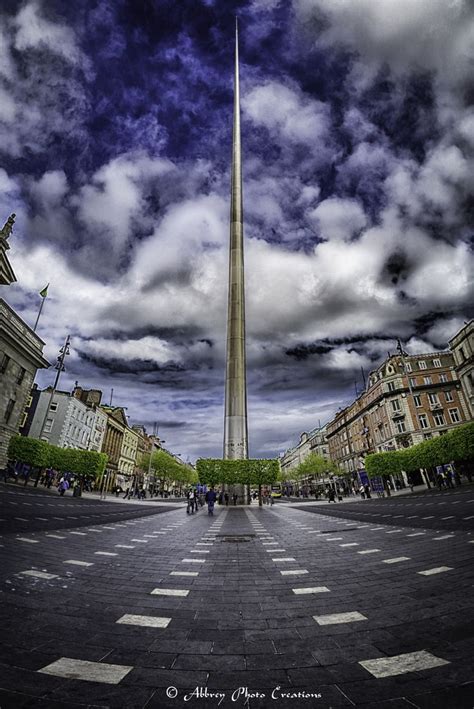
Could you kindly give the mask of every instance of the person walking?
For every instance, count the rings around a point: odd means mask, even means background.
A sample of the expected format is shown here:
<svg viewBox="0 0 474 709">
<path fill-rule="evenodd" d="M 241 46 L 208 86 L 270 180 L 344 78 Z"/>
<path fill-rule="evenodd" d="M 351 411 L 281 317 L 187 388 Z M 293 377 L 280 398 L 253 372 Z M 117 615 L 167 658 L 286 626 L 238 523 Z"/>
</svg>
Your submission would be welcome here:
<svg viewBox="0 0 474 709">
<path fill-rule="evenodd" d="M 187 514 L 193 514 L 194 512 L 194 504 L 193 493 L 192 489 L 189 489 L 187 493 L 187 511 L 186 509 Z"/>
<path fill-rule="evenodd" d="M 225 502 L 225 506 L 228 507 L 229 503 L 229 496 L 228 492 L 225 492 L 224 496 Z"/>
<path fill-rule="evenodd" d="M 211 487 L 206 494 L 205 499 L 208 506 L 208 515 L 213 516 L 215 501 L 216 503 L 217 496 L 215 492 L 213 487 Z"/>
<path fill-rule="evenodd" d="M 232 496 L 233 501 L 233 505 L 236 506 L 238 497 L 236 493 L 234 492 Z"/>
</svg>

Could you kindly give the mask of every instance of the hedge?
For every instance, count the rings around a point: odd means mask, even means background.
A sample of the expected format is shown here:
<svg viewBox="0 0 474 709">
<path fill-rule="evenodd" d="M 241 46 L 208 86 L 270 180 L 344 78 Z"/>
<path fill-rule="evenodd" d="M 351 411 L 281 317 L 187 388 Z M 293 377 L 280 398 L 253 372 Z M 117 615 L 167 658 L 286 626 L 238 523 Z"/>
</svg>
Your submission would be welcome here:
<svg viewBox="0 0 474 709">
<path fill-rule="evenodd" d="M 79 475 L 94 477 L 101 475 L 105 469 L 107 461 L 107 455 L 99 452 L 73 449 L 65 449 L 52 445 L 45 441 L 21 436 L 15 436 L 10 439 L 8 450 L 9 459 L 23 462 L 39 468 L 50 467 L 61 472 L 69 472 Z"/>
<path fill-rule="evenodd" d="M 280 465 L 278 460 L 270 459 L 256 459 L 234 460 L 210 459 L 198 459 L 196 463 L 198 478 L 200 483 L 209 485 L 226 484 L 230 485 L 234 484 L 267 485 L 274 483 L 278 478 L 280 470 Z"/>
<path fill-rule="evenodd" d="M 446 434 L 426 440 L 407 449 L 369 454 L 365 460 L 365 466 L 369 476 L 374 476 L 396 474 L 403 470 L 408 472 L 423 468 L 429 468 L 455 461 L 474 461 L 474 421 L 457 427 Z"/>
</svg>

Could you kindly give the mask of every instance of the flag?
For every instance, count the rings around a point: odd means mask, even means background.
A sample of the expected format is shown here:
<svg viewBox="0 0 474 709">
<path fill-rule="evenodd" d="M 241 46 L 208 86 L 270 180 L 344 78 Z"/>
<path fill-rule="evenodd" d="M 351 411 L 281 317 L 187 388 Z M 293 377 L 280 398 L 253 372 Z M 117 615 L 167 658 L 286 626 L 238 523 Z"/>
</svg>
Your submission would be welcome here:
<svg viewBox="0 0 474 709">
<path fill-rule="evenodd" d="M 48 282 L 47 286 L 40 291 L 39 294 L 42 298 L 46 298 L 48 290 L 49 284 Z"/>
</svg>

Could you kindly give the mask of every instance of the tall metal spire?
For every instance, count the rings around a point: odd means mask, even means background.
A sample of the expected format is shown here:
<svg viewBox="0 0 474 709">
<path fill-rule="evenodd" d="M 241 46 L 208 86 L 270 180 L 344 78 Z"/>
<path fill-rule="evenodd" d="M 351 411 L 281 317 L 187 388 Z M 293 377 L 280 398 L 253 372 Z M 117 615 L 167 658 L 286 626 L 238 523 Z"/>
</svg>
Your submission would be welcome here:
<svg viewBox="0 0 474 709">
<path fill-rule="evenodd" d="M 247 406 L 246 379 L 245 324 L 245 296 L 244 273 L 243 211 L 240 120 L 239 67 L 238 40 L 238 28 L 236 19 L 235 54 L 233 133 L 230 226 L 229 277 L 227 337 L 224 437 L 224 459 L 248 459 Z"/>
</svg>

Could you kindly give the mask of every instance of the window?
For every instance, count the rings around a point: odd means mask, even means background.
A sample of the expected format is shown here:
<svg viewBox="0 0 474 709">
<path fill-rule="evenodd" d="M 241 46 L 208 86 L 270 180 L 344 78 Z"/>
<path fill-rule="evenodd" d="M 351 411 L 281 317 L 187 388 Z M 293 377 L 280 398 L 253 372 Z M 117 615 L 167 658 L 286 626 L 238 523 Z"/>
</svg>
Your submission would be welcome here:
<svg viewBox="0 0 474 709">
<path fill-rule="evenodd" d="M 431 439 L 432 437 L 432 433 L 430 432 L 428 433 L 423 434 L 423 438 L 426 440 Z"/>
<path fill-rule="evenodd" d="M 433 360 L 433 367 L 441 367 L 441 360 L 438 358 L 434 359 Z"/>
<path fill-rule="evenodd" d="M 459 349 L 459 352 L 462 360 L 464 360 L 466 359 L 466 355 L 464 350 L 461 346 Z"/>
<path fill-rule="evenodd" d="M 408 373 L 412 372 L 412 368 L 411 363 L 407 362 L 405 364 L 405 372 L 409 372 Z"/>
<path fill-rule="evenodd" d="M 459 423 L 460 421 L 459 410 L 456 408 L 451 408 L 453 409 L 449 409 L 449 413 L 452 423 Z"/>
<path fill-rule="evenodd" d="M 398 421 L 396 425 L 397 431 L 399 433 L 404 433 L 406 430 L 404 421 L 402 420 L 403 421 Z"/>
<path fill-rule="evenodd" d="M 52 418 L 47 418 L 43 431 L 43 433 L 50 433 L 52 430 L 53 424 L 54 422 Z"/>
<path fill-rule="evenodd" d="M 410 378 L 410 385 L 413 389 L 415 386 L 416 388 L 417 382 L 416 378 Z"/>
<path fill-rule="evenodd" d="M 422 406 L 421 399 L 422 398 L 418 395 L 415 395 L 414 398 L 415 407 L 419 407 L 418 408 Z"/>
<path fill-rule="evenodd" d="M 395 381 L 394 383 L 393 381 L 388 383 L 388 391 L 394 391 L 395 389 Z"/>
<path fill-rule="evenodd" d="M 439 376 L 439 379 L 440 383 L 444 383 L 448 381 L 448 379 L 447 374 L 443 373 L 442 372 Z"/>
<path fill-rule="evenodd" d="M 438 426 L 445 425 L 444 413 L 442 412 L 435 412 L 433 415 L 434 420 L 436 425 Z"/>
<path fill-rule="evenodd" d="M 23 382 L 26 372 L 26 370 L 22 367 L 21 366 L 17 379 L 17 384 L 21 384 Z"/>
<path fill-rule="evenodd" d="M 432 405 L 439 404 L 438 395 L 435 393 L 429 393 L 428 395 L 429 403 Z"/>
<path fill-rule="evenodd" d="M 445 398 L 446 402 L 453 402 L 453 396 L 451 391 L 445 391 Z"/>
<path fill-rule="evenodd" d="M 1 361 L 0 366 L 0 373 L 5 373 L 7 369 L 10 358 L 8 355 L 4 354 Z"/>
<path fill-rule="evenodd" d="M 58 407 L 58 403 L 56 402 L 52 402 L 50 406 L 50 411 L 54 412 L 57 411 Z"/>
<path fill-rule="evenodd" d="M 419 370 L 420 369 L 426 369 L 427 367 L 426 362 L 424 361 L 418 361 Z"/>
<path fill-rule="evenodd" d="M 398 399 L 394 399 L 391 403 L 393 411 L 395 412 L 399 412 L 400 410 L 400 403 Z"/>
<path fill-rule="evenodd" d="M 425 376 L 423 379 L 425 385 L 430 385 L 432 384 L 432 380 L 431 376 Z"/>
<path fill-rule="evenodd" d="M 10 399 L 8 403 L 5 411 L 4 420 L 7 424 L 9 421 L 12 413 L 16 402 L 15 401 L 14 399 Z"/>
<path fill-rule="evenodd" d="M 428 428 L 428 420 L 426 415 L 425 414 L 421 414 L 418 416 L 419 424 L 420 422 L 420 427 L 421 429 L 425 429 Z"/>
</svg>

